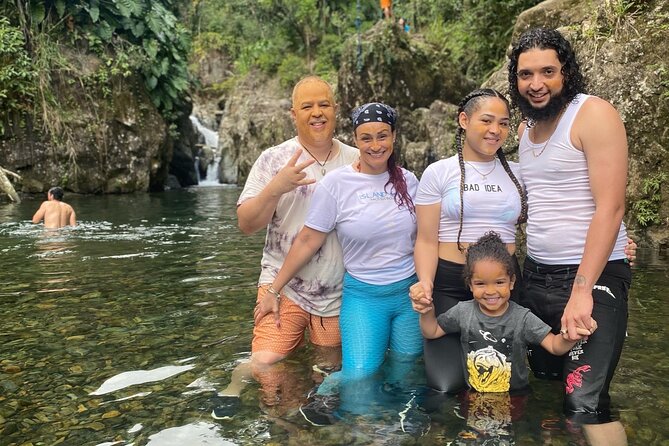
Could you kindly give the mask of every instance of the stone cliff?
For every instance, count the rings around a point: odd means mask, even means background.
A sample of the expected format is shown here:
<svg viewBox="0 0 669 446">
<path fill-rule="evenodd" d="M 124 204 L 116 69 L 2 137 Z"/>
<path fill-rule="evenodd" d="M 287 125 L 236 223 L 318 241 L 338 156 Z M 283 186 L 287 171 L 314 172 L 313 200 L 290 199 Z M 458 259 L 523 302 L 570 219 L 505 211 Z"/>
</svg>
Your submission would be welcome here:
<svg viewBox="0 0 669 446">
<path fill-rule="evenodd" d="M 166 124 L 149 98 L 140 80 L 135 76 L 115 80 L 108 89 L 92 86 L 83 86 L 76 82 L 69 82 L 65 74 L 52 78 L 58 108 L 46 110 L 42 117 L 43 122 L 37 129 L 29 125 L 15 127 L 10 137 L 0 140 L 0 164 L 22 176 L 23 180 L 16 188 L 22 192 L 42 192 L 57 184 L 76 193 L 124 193 L 162 189 L 172 155 L 172 144 L 168 136 Z M 88 73 L 94 72 L 101 61 L 93 56 L 77 53 L 62 47 L 61 52 L 70 62 L 71 66 Z"/>
</svg>

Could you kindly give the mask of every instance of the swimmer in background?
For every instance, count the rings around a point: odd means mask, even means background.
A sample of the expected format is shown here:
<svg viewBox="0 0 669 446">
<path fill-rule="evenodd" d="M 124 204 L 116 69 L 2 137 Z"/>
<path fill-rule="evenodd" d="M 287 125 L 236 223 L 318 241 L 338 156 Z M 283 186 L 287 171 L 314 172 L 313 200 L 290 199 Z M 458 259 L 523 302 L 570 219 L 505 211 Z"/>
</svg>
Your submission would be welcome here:
<svg viewBox="0 0 669 446">
<path fill-rule="evenodd" d="M 53 187 L 47 191 L 47 200 L 43 202 L 32 218 L 32 223 L 37 224 L 44 220 L 44 227 L 48 229 L 57 229 L 66 226 L 76 226 L 76 214 L 72 206 L 62 201 L 64 194 L 63 188 L 57 187 Z"/>
</svg>

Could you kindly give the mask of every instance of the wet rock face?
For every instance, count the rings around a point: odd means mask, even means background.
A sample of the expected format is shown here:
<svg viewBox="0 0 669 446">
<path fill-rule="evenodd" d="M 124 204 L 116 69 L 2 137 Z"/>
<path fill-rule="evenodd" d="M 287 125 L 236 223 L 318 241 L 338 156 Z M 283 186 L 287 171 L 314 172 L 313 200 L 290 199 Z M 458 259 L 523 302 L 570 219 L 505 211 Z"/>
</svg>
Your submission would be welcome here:
<svg viewBox="0 0 669 446">
<path fill-rule="evenodd" d="M 588 92 L 610 101 L 620 113 L 627 131 L 629 148 L 629 161 L 626 224 L 640 235 L 644 235 L 652 245 L 660 246 L 669 244 L 669 188 L 663 185 L 669 177 L 669 132 L 665 131 L 669 126 L 669 64 L 665 55 L 665 47 L 669 37 L 669 1 L 626 2 L 627 11 L 616 9 L 613 2 L 603 0 L 594 2 L 576 2 L 572 0 L 545 1 L 520 15 L 513 33 L 513 41 L 526 29 L 539 26 L 558 27 L 570 41 L 577 53 L 582 70 L 588 82 Z M 493 75 L 488 83 L 501 91 L 507 91 L 506 70 L 504 69 Z"/>
<path fill-rule="evenodd" d="M 172 143 L 172 155 L 169 161 L 169 176 L 166 180 L 165 185 L 170 188 L 191 186 L 198 184 L 198 176 L 195 170 L 195 155 L 194 150 L 197 150 L 198 136 L 189 117 L 193 109 L 192 104 L 188 101 L 181 110 L 181 115 L 176 123 L 177 129 L 177 136 L 173 141 L 169 140 L 165 142 Z M 155 178 L 159 181 L 163 179 L 162 175 Z M 150 189 L 155 190 L 160 187 L 152 187 Z M 162 151 L 163 154 L 169 151 Z"/>
<path fill-rule="evenodd" d="M 78 83 L 60 82 L 55 88 L 61 99 L 61 108 L 58 115 L 48 119 L 58 119 L 65 132 L 56 138 L 50 138 L 36 129 L 26 127 L 11 138 L 0 141 L 0 165 L 21 174 L 24 180 L 19 188 L 24 192 L 43 192 L 56 184 L 76 193 L 125 193 L 149 190 L 151 185 L 162 186 L 167 176 L 167 169 L 172 147 L 167 141 L 166 124 L 146 93 L 140 79 L 135 77 L 117 81 L 106 95 L 91 88 L 83 93 Z"/>
<path fill-rule="evenodd" d="M 219 179 L 221 183 L 244 184 L 253 164 L 262 151 L 294 136 L 295 131 L 290 112 L 291 104 L 290 96 L 291 92 L 281 88 L 276 80 L 270 80 L 257 76 L 249 76 L 238 84 L 225 101 L 224 111 L 219 128 L 219 146 L 221 157 Z"/>
</svg>

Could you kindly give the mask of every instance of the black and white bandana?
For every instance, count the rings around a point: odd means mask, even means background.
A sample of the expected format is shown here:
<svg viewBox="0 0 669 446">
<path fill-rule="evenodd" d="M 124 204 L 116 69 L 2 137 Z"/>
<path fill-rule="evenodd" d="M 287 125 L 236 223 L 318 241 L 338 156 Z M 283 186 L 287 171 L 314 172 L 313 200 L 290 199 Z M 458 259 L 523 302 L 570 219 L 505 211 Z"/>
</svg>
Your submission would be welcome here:
<svg viewBox="0 0 669 446">
<path fill-rule="evenodd" d="M 383 122 L 390 125 L 394 131 L 397 117 L 397 112 L 391 107 L 385 104 L 377 102 L 365 104 L 355 109 L 352 113 L 353 130 L 355 131 L 359 125 L 371 122 Z"/>
</svg>

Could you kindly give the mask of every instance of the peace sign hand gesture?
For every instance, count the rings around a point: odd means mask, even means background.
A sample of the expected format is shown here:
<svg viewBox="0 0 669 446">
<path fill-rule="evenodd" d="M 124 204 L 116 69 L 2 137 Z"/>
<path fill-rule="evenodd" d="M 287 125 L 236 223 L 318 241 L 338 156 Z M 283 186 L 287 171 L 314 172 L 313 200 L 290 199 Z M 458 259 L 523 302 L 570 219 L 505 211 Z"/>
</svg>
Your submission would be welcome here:
<svg viewBox="0 0 669 446">
<path fill-rule="evenodd" d="M 273 185 L 276 192 L 282 194 L 289 192 L 300 186 L 312 184 L 316 182 L 316 178 L 307 178 L 307 175 L 304 169 L 314 163 L 314 158 L 301 163 L 296 163 L 302 153 L 302 149 L 298 149 L 291 157 L 288 161 L 279 171 L 274 177 L 271 182 Z"/>
</svg>

